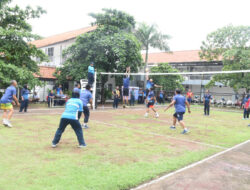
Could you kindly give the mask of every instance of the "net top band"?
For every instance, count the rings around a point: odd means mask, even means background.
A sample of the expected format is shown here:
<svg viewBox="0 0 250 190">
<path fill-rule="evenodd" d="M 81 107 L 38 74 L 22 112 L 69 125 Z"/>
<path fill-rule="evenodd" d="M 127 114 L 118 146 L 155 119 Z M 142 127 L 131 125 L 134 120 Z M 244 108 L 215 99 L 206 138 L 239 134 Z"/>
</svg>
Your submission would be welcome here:
<svg viewBox="0 0 250 190">
<path fill-rule="evenodd" d="M 225 74 L 242 73 L 250 73 L 250 70 L 234 70 L 232 71 L 216 71 L 200 72 L 184 72 L 168 73 L 130 73 L 130 75 L 142 75 L 140 76 L 147 75 L 152 75 L 150 76 L 155 75 L 202 75 L 219 74 Z M 104 75 L 127 75 L 127 73 L 118 73 L 104 72 L 100 72 L 97 74 Z"/>
</svg>

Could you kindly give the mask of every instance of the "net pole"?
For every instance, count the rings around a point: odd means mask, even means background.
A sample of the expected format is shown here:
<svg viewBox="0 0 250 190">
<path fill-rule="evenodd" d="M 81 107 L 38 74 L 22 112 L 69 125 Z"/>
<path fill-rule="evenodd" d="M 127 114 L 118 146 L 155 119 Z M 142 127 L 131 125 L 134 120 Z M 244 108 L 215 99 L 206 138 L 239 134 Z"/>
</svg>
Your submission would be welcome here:
<svg viewBox="0 0 250 190">
<path fill-rule="evenodd" d="M 203 85 L 204 75 L 202 74 L 200 88 L 200 101 L 202 104 L 202 99 L 203 89 Z"/>
<path fill-rule="evenodd" d="M 94 80 L 93 93 L 93 110 L 97 109 L 96 108 L 96 86 L 97 74 L 97 70 L 94 75 Z"/>
</svg>

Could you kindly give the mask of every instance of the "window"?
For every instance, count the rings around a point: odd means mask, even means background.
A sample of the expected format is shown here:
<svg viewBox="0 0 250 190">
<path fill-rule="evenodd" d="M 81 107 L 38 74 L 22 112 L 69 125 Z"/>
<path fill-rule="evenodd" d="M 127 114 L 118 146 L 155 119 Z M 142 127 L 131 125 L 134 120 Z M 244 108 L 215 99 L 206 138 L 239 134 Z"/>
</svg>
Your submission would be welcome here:
<svg viewBox="0 0 250 190">
<path fill-rule="evenodd" d="M 108 84 L 108 90 L 111 91 L 112 91 L 112 84 Z"/>
<path fill-rule="evenodd" d="M 48 48 L 48 49 L 47 52 L 48 50 L 47 55 L 50 57 L 54 56 L 54 47 L 50 47 L 52 48 Z"/>
<path fill-rule="evenodd" d="M 48 55 L 50 62 L 53 62 L 54 51 L 54 47 L 50 47 L 52 48 L 47 48 L 45 49 L 45 53 Z"/>
</svg>

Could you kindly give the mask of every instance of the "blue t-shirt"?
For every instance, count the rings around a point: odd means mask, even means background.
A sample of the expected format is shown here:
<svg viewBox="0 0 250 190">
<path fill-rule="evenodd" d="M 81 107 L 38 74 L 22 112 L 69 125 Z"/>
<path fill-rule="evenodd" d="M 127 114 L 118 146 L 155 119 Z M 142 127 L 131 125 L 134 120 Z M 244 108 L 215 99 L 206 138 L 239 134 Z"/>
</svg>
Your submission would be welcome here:
<svg viewBox="0 0 250 190">
<path fill-rule="evenodd" d="M 205 103 L 209 103 L 209 102 L 212 98 L 212 96 L 210 94 L 206 94 L 204 95 Z"/>
<path fill-rule="evenodd" d="M 242 102 L 242 104 L 245 104 L 248 100 L 249 99 L 245 97 Z"/>
<path fill-rule="evenodd" d="M 154 102 L 154 93 L 155 92 L 151 91 L 148 93 L 148 97 L 147 98 L 149 102 Z"/>
<path fill-rule="evenodd" d="M 142 97 L 144 93 L 143 91 L 139 91 L 139 96 Z"/>
<path fill-rule="evenodd" d="M 185 112 L 186 110 L 186 105 L 185 107 L 186 98 L 182 95 L 178 94 L 174 96 L 173 100 L 175 100 L 175 108 L 176 112 Z"/>
<path fill-rule="evenodd" d="M 146 88 L 148 89 L 153 88 L 154 84 L 154 83 L 149 80 L 147 80 Z"/>
<path fill-rule="evenodd" d="M 21 96 L 25 99 L 23 100 L 28 100 L 29 96 L 29 90 L 24 88 L 23 88 L 21 92 Z"/>
<path fill-rule="evenodd" d="M 123 79 L 123 87 L 125 88 L 129 88 L 130 80 L 130 78 L 128 77 L 124 78 Z"/>
<path fill-rule="evenodd" d="M 89 104 L 90 99 L 92 99 L 92 95 L 90 91 L 88 90 L 81 90 L 80 97 L 81 102 L 82 100 L 83 106 L 87 106 L 88 102 Z"/>
<path fill-rule="evenodd" d="M 79 88 L 75 87 L 73 90 L 74 93 L 79 93 L 79 95 L 81 90 Z"/>
<path fill-rule="evenodd" d="M 70 119 L 74 120 L 78 120 L 78 114 L 79 110 L 81 112 L 83 111 L 83 107 L 82 102 L 80 99 L 76 98 L 72 98 L 67 101 L 65 110 L 61 117 L 62 118 Z"/>
<path fill-rule="evenodd" d="M 48 95 L 48 100 L 49 102 L 51 98 L 50 99 L 50 95 L 52 97 L 55 96 L 53 92 L 52 94 L 51 91 Z"/>
<path fill-rule="evenodd" d="M 16 95 L 16 88 L 12 85 L 10 86 L 6 89 L 5 93 L 2 97 L 1 99 L 1 103 L 11 103 L 13 100 L 13 95 Z"/>
<path fill-rule="evenodd" d="M 163 93 L 160 93 L 159 96 L 161 98 L 163 98 Z"/>
<path fill-rule="evenodd" d="M 60 95 L 60 93 L 62 89 L 58 87 L 56 90 L 57 91 L 57 95 Z"/>
<path fill-rule="evenodd" d="M 90 66 L 88 68 L 88 72 L 94 74 L 95 72 L 94 67 Z"/>
</svg>

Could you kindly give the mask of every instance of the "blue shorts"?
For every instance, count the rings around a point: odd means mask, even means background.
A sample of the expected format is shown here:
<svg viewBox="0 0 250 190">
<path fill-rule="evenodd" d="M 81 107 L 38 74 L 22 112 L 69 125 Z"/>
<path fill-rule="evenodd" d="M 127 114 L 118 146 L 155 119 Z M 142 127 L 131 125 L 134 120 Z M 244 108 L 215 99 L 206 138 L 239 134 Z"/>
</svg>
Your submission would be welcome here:
<svg viewBox="0 0 250 190">
<path fill-rule="evenodd" d="M 173 116 L 176 118 L 177 118 L 178 121 L 182 121 L 183 119 L 183 115 L 184 117 L 185 112 L 176 112 L 176 114 L 175 112 Z"/>
</svg>

